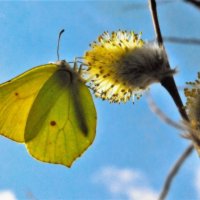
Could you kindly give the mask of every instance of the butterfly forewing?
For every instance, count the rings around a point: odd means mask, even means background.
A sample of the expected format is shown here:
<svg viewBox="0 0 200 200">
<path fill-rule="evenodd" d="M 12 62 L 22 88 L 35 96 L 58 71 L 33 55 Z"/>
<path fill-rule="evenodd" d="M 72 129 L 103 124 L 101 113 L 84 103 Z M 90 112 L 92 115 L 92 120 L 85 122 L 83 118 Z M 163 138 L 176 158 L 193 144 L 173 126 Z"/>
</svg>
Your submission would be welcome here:
<svg viewBox="0 0 200 200">
<path fill-rule="evenodd" d="M 27 120 L 28 115 L 34 101 L 38 93 L 43 86 L 46 81 L 58 70 L 58 66 L 54 64 L 41 65 L 43 66 L 36 67 L 26 72 L 11 80 L 0 85 L 0 134 L 18 142 L 24 142 L 24 132 Z"/>
</svg>

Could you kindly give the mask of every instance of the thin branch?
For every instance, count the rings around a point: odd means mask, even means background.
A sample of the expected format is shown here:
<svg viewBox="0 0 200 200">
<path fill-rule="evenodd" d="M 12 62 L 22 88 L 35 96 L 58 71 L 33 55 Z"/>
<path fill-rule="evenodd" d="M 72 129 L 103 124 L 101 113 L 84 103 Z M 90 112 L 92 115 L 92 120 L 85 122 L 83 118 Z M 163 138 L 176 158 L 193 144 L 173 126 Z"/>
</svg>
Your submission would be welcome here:
<svg viewBox="0 0 200 200">
<path fill-rule="evenodd" d="M 172 181 L 175 176 L 178 172 L 180 168 L 183 164 L 185 160 L 189 157 L 192 152 L 194 148 L 192 144 L 190 144 L 180 157 L 176 162 L 170 171 L 168 175 L 164 184 L 163 189 L 159 197 L 159 200 L 164 200 L 170 188 L 171 184 Z"/>
<path fill-rule="evenodd" d="M 195 45 L 200 45 L 200 39 L 196 38 L 183 38 L 170 36 L 168 37 L 164 37 L 164 41 L 173 43 L 177 43 L 187 45 L 189 44 L 190 46 L 190 44 Z"/>
<path fill-rule="evenodd" d="M 147 93 L 147 101 L 152 112 L 154 112 L 161 120 L 177 129 L 184 131 L 187 129 L 183 126 L 183 125 L 176 122 L 171 119 L 165 114 L 162 111 L 156 104 L 153 99 L 151 95 L 149 94 L 151 93 Z"/>
</svg>

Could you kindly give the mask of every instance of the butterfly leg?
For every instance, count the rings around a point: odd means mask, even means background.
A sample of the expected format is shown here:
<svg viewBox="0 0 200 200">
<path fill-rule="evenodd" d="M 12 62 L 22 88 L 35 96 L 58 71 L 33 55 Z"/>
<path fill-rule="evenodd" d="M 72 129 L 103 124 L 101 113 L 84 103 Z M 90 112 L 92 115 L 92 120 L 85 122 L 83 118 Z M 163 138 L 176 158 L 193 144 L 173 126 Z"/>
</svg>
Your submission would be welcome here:
<svg viewBox="0 0 200 200">
<path fill-rule="evenodd" d="M 84 68 L 82 67 L 87 65 L 81 61 L 83 58 L 84 57 L 76 57 L 74 60 L 74 70 L 80 74 L 82 74 L 83 69 Z M 80 64 L 78 68 L 78 62 Z"/>
</svg>

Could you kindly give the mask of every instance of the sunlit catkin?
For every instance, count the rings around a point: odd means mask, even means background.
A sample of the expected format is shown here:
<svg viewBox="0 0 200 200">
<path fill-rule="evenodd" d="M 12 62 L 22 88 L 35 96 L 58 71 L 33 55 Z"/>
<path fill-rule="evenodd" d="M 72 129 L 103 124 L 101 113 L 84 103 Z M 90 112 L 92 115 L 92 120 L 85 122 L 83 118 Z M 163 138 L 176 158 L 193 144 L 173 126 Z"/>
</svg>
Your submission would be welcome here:
<svg viewBox="0 0 200 200">
<path fill-rule="evenodd" d="M 132 97 L 140 97 L 145 89 L 152 83 L 159 82 L 168 76 L 172 76 L 176 70 L 167 68 L 167 57 L 165 51 L 155 43 L 146 43 L 140 38 L 142 34 L 137 34 L 133 32 L 123 31 L 117 31 L 110 34 L 106 32 L 99 36 L 97 41 L 93 42 L 91 45 L 91 49 L 86 52 L 84 56 L 84 62 L 88 67 L 86 71 L 86 74 L 93 90 L 96 96 L 114 103 L 126 102 Z"/>
</svg>

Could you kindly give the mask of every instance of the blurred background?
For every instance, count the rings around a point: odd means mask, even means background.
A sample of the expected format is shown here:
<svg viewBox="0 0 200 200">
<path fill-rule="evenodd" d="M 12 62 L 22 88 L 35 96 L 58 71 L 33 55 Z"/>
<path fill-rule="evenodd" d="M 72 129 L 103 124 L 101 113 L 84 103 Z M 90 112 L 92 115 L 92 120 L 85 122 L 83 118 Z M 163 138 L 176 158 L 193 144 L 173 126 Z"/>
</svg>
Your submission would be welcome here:
<svg viewBox="0 0 200 200">
<path fill-rule="evenodd" d="M 47 164 L 37 161 L 29 156 L 25 147 L 6 138 L 0 136 L 0 200 L 19 200 L 23 199 L 46 200 L 83 199 L 121 199 L 144 200 L 155 200 L 159 193 L 166 177 L 171 167 L 189 144 L 187 140 L 180 138 L 181 132 L 164 123 L 150 110 L 145 95 L 138 101 L 122 104 L 111 104 L 100 99 L 94 99 L 98 115 L 98 122 L 96 138 L 92 145 L 73 165 L 70 169 L 60 165 Z M 154 40 L 154 32 L 147 0 L 133 0 L 129 1 L 0 1 L 0 83 L 6 81 L 33 67 L 57 60 L 56 51 L 58 34 L 61 29 L 66 29 L 61 39 L 60 58 L 71 62 L 76 56 L 83 56 L 84 52 L 89 49 L 89 44 L 105 31 L 130 30 L 143 33 L 142 37 L 145 41 Z M 200 38 L 200 9 L 184 0 L 158 0 L 158 13 L 162 34 L 166 38 L 165 43 L 170 63 L 173 68 L 177 66 L 178 72 L 175 78 L 184 102 L 183 90 L 186 81 L 192 81 L 196 79 L 200 64 L 200 46 L 197 41 L 193 44 L 172 42 L 169 37 L 188 38 Z M 200 159 L 194 151 L 184 164 L 176 178 L 169 193 L 168 200 L 200 200 Z M 157 105 L 171 118 L 177 122 L 182 120 L 172 100 L 164 89 L 158 83 L 151 86 L 150 91 Z"/>
</svg>

